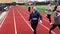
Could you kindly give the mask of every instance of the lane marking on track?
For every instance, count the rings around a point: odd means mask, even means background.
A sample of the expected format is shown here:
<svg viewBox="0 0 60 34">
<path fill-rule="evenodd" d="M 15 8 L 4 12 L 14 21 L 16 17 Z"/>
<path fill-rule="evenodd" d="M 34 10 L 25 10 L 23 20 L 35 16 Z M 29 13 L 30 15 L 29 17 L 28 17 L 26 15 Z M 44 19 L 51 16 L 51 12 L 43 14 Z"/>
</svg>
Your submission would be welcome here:
<svg viewBox="0 0 60 34">
<path fill-rule="evenodd" d="M 22 15 L 18 10 L 19 9 L 15 9 L 19 12 L 18 13 L 23 19 L 33 32 L 34 32 L 34 31 L 31 26 L 29 23 L 28 25 L 28 23 Z"/>
<path fill-rule="evenodd" d="M 1 28 L 4 22 L 8 15 L 10 11 L 11 10 L 9 10 L 3 20 L 1 24 L 0 23 L 0 28 Z"/>
<path fill-rule="evenodd" d="M 44 25 L 39 22 L 40 26 L 41 25 L 49 31 L 51 29 L 48 28 Z M 51 31 L 53 34 L 57 34 L 55 32 Z"/>
<path fill-rule="evenodd" d="M 41 25 L 49 31 L 49 28 L 44 25 L 43 24 L 39 23 Z M 51 31 L 53 34 L 57 34 L 55 32 Z M 17 12 L 22 15 L 19 11 Z M 26 21 L 25 18 L 22 16 L 24 19 Z M 47 21 L 47 20 L 45 19 Z M 18 10 L 18 9 L 17 9 Z M 26 14 L 26 13 L 25 13 Z M 28 14 L 27 14 L 28 15 Z M 27 23 L 27 22 L 26 22 Z"/>
<path fill-rule="evenodd" d="M 13 14 L 14 24 L 15 34 L 17 34 L 17 32 L 16 21 L 15 17 L 14 8 L 13 9 Z"/>
</svg>

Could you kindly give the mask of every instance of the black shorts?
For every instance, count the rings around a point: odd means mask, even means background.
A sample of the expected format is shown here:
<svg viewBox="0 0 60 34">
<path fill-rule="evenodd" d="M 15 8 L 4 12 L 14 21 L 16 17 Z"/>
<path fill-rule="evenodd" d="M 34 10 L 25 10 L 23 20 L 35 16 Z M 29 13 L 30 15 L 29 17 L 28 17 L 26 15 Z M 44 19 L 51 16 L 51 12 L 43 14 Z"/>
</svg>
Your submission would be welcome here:
<svg viewBox="0 0 60 34">
<path fill-rule="evenodd" d="M 47 18 L 50 18 L 51 15 L 49 14 L 47 14 Z"/>
<path fill-rule="evenodd" d="M 57 27 L 58 26 L 60 29 L 60 25 L 58 25 L 53 24 L 53 27 Z"/>
<path fill-rule="evenodd" d="M 28 8 L 29 13 L 31 8 L 29 7 L 28 7 Z"/>
<path fill-rule="evenodd" d="M 31 22 L 31 26 L 33 29 L 37 29 L 36 28 L 38 24 L 38 21 L 33 21 L 35 22 Z"/>
</svg>

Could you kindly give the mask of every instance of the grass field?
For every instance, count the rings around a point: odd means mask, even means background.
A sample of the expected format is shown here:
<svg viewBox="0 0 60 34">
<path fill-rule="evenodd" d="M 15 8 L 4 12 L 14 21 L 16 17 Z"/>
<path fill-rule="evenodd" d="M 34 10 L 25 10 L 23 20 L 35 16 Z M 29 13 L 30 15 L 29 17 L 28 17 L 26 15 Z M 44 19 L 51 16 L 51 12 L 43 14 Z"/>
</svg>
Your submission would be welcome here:
<svg viewBox="0 0 60 34">
<path fill-rule="evenodd" d="M 37 11 L 39 11 L 45 13 L 45 9 L 47 8 L 47 5 L 37 5 L 36 8 L 37 6 Z M 29 6 L 25 5 L 21 7 L 28 8 L 28 7 Z M 54 5 L 52 5 L 52 9 L 54 9 Z M 32 6 L 31 5 L 31 7 L 32 7 Z"/>
<path fill-rule="evenodd" d="M 37 11 L 45 13 L 45 11 L 47 7 L 47 5 L 37 5 L 36 8 L 37 6 Z M 21 7 L 28 8 L 28 6 L 26 5 L 24 5 Z M 52 11 L 54 9 L 55 5 L 52 5 Z M 53 12 L 51 12 L 52 14 L 53 16 Z M 31 5 L 30 7 L 32 7 Z"/>
</svg>

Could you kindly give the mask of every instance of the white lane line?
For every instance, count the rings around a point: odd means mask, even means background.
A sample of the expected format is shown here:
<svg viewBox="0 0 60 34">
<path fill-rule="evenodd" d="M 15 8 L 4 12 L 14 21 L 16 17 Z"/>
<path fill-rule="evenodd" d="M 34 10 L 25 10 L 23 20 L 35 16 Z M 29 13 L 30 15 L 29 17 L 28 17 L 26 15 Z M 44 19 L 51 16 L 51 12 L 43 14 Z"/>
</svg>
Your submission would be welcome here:
<svg viewBox="0 0 60 34">
<path fill-rule="evenodd" d="M 1 28 L 5 20 L 8 15 L 8 13 L 11 11 L 9 10 L 3 20 L 1 24 L 0 23 L 0 28 Z"/>
<path fill-rule="evenodd" d="M 16 21 L 15 17 L 14 8 L 13 9 L 13 14 L 14 24 L 15 34 L 17 34 L 17 32 Z"/>
<path fill-rule="evenodd" d="M 21 17 L 23 18 L 26 23 L 30 28 L 33 32 L 34 32 L 34 31 L 31 26 L 29 23 L 28 25 L 28 23 L 22 15 L 18 10 L 19 9 L 16 9 Z"/>
<path fill-rule="evenodd" d="M 40 23 L 39 24 L 41 25 L 49 31 L 49 28 L 44 25 Z M 53 34 L 57 34 L 56 33 L 52 31 Z M 43 20 L 48 21 L 46 19 Z M 29 14 L 24 13 L 27 15 Z M 17 10 L 18 10 L 18 9 L 17 8 Z M 18 13 L 19 13 L 19 12 L 18 11 Z M 20 12 L 20 14 L 21 14 L 21 13 Z"/>
<path fill-rule="evenodd" d="M 40 26 L 41 25 L 49 31 L 49 28 L 48 28 L 39 22 Z M 55 32 L 51 31 L 53 34 L 57 34 Z"/>
</svg>

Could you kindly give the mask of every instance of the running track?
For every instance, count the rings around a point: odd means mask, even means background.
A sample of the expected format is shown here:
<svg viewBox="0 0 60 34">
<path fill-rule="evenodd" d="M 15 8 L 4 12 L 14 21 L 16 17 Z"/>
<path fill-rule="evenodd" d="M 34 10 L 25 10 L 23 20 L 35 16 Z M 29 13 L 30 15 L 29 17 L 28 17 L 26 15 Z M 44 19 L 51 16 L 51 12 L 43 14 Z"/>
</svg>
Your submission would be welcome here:
<svg viewBox="0 0 60 34">
<path fill-rule="evenodd" d="M 31 27 L 29 22 L 28 21 L 29 13 L 26 8 L 23 8 L 19 6 L 11 6 L 11 8 L 9 8 L 7 15 L 0 25 L 0 34 L 33 34 L 33 29 Z M 37 30 L 37 34 L 50 34 L 48 32 L 51 26 L 50 24 L 49 26 L 49 22 L 48 19 L 47 19 L 45 14 L 41 13 L 41 14 L 43 17 L 43 21 L 42 25 L 39 21 L 37 29 L 35 30 Z M 60 34 L 59 31 L 60 33 L 60 30 L 58 28 L 54 28 L 56 29 L 52 31 L 52 34 L 56 33 L 55 34 Z M 52 18 L 52 22 L 54 22 L 53 17 Z"/>
</svg>

